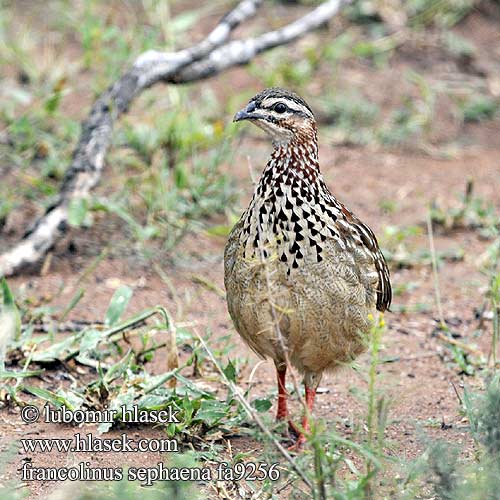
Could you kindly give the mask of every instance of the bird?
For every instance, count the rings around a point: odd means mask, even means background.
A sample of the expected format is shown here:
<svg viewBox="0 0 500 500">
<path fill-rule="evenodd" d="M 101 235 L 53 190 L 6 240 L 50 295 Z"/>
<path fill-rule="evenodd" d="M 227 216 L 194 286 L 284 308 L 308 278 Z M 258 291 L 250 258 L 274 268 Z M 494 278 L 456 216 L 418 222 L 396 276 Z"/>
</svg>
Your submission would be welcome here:
<svg viewBox="0 0 500 500">
<path fill-rule="evenodd" d="M 320 171 L 316 120 L 310 106 L 298 94 L 286 89 L 275 87 L 265 89 L 253 97 L 234 117 L 233 122 L 249 121 L 265 131 L 272 141 L 273 150 L 258 182 L 248 207 L 230 232 L 224 251 L 224 279 L 228 310 L 236 330 L 249 347 L 263 358 L 271 358 L 274 362 L 277 376 L 278 396 L 276 417 L 278 421 L 287 420 L 296 440 L 290 449 L 299 451 L 306 441 L 317 389 L 323 375 L 349 363 L 367 348 L 366 338 L 370 331 L 377 310 L 383 312 L 389 309 L 392 296 L 389 270 L 373 231 L 331 193 Z M 305 388 L 304 413 L 299 429 L 289 418 L 286 384 L 286 372 L 290 365 L 302 374 Z"/>
</svg>

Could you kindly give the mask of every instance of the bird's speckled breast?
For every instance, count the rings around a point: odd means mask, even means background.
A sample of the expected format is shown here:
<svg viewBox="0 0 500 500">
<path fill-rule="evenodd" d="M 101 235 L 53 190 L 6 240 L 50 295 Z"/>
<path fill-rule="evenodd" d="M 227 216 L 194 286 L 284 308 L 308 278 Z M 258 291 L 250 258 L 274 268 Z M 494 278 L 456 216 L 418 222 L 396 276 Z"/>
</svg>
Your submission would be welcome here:
<svg viewBox="0 0 500 500">
<path fill-rule="evenodd" d="M 300 370 L 319 371 L 332 368 L 351 359 L 364 349 L 363 335 L 369 330 L 369 314 L 375 312 L 378 277 L 373 256 L 351 236 L 342 232 L 342 225 L 346 223 L 342 207 L 329 192 L 318 171 L 313 175 L 300 169 L 292 154 L 287 161 L 279 163 L 277 154 L 268 164 L 249 207 L 230 234 L 225 252 L 225 280 L 229 311 L 238 332 L 258 354 L 280 360 L 282 356 L 280 343 L 277 338 L 276 323 L 286 341 L 292 362 Z"/>
</svg>

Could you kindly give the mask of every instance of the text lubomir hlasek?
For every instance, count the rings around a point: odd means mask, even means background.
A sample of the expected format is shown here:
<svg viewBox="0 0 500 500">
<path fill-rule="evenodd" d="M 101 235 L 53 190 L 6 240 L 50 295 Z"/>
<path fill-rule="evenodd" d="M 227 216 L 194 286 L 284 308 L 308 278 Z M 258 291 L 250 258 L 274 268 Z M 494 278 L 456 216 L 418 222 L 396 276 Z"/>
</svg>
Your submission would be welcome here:
<svg viewBox="0 0 500 500">
<path fill-rule="evenodd" d="M 125 423 L 139 423 L 143 424 L 170 423 L 179 423 L 177 416 L 178 411 L 170 407 L 160 410 L 140 410 L 136 404 L 130 407 L 123 405 L 119 409 L 89 410 L 70 410 L 64 406 L 56 409 L 45 403 L 43 411 L 43 416 L 46 423 L 112 423 L 118 418 Z"/>
</svg>

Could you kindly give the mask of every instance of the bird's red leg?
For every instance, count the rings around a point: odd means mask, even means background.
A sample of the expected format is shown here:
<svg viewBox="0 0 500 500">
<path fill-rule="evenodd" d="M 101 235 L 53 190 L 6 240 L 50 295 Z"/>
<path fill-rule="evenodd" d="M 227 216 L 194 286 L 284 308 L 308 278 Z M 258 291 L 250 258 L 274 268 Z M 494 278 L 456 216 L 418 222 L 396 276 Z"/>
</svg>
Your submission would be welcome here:
<svg viewBox="0 0 500 500">
<path fill-rule="evenodd" d="M 286 375 L 286 366 L 283 368 L 277 368 L 278 396 L 278 401 L 276 419 L 278 421 L 284 420 L 288 418 L 287 400 L 288 396 L 286 389 L 285 383 Z"/>
<path fill-rule="evenodd" d="M 310 427 L 309 424 L 309 417 L 312 413 L 316 394 L 316 389 L 308 388 L 306 385 L 305 390 L 305 397 L 307 409 L 308 411 L 303 415 L 302 425 L 304 432 L 308 432 Z"/>
<path fill-rule="evenodd" d="M 290 451 L 300 451 L 302 447 L 306 440 L 305 435 L 310 429 L 309 421 L 309 417 L 312 413 L 313 408 L 316 394 L 316 389 L 310 388 L 305 385 L 305 401 L 307 408 L 304 414 L 302 421 L 301 429 L 298 433 L 297 440 L 294 445 L 289 448 Z"/>
<path fill-rule="evenodd" d="M 300 436 L 300 432 L 295 424 L 289 419 L 289 415 L 287 406 L 288 394 L 286 390 L 286 366 L 283 368 L 276 368 L 277 375 L 278 389 L 278 402 L 276 418 L 277 421 L 282 421 L 288 419 L 288 424 L 289 431 L 290 431 L 297 436 Z"/>
</svg>

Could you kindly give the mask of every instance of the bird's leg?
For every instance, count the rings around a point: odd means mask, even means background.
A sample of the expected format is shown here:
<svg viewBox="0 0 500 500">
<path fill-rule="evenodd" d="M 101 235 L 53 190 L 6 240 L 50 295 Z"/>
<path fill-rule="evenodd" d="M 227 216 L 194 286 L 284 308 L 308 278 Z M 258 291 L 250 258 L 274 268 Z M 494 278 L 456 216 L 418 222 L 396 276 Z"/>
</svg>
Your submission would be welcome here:
<svg viewBox="0 0 500 500">
<path fill-rule="evenodd" d="M 306 439 L 305 435 L 309 432 L 310 428 L 309 422 L 309 418 L 312 413 L 313 408 L 316 394 L 316 389 L 305 386 L 305 398 L 306 408 L 302 420 L 301 424 L 301 428 L 299 429 L 294 425 L 290 423 L 293 431 L 297 436 L 296 442 L 290 447 L 289 446 L 289 451 L 300 451 L 305 443 Z"/>
<path fill-rule="evenodd" d="M 306 440 L 305 435 L 310 431 L 309 419 L 312 414 L 316 395 L 317 388 L 321 379 L 321 374 L 307 372 L 304 379 L 305 393 L 305 403 L 306 407 L 301 424 L 301 429 L 299 430 L 293 425 L 293 431 L 297 434 L 297 439 L 294 445 L 289 448 L 290 451 L 300 451 Z"/>
<path fill-rule="evenodd" d="M 300 436 L 301 433 L 297 426 L 288 418 L 289 416 L 287 403 L 288 399 L 288 394 L 286 388 L 286 373 L 287 369 L 286 365 L 280 365 L 276 364 L 276 368 L 278 388 L 278 403 L 277 408 L 276 421 L 283 421 L 288 419 L 288 427 L 290 432 L 296 436 Z"/>
<path fill-rule="evenodd" d="M 285 383 L 286 379 L 286 365 L 284 366 L 276 366 L 278 389 L 278 401 L 276 419 L 277 421 L 281 421 L 287 419 L 288 415 L 287 400 L 288 396 Z"/>
<path fill-rule="evenodd" d="M 309 417 L 312 413 L 313 408 L 316 394 L 316 389 L 308 388 L 306 385 L 305 390 L 305 398 L 306 402 L 307 410 L 304 414 L 302 421 L 303 432 L 308 432 L 310 427 L 309 424 Z"/>
</svg>

